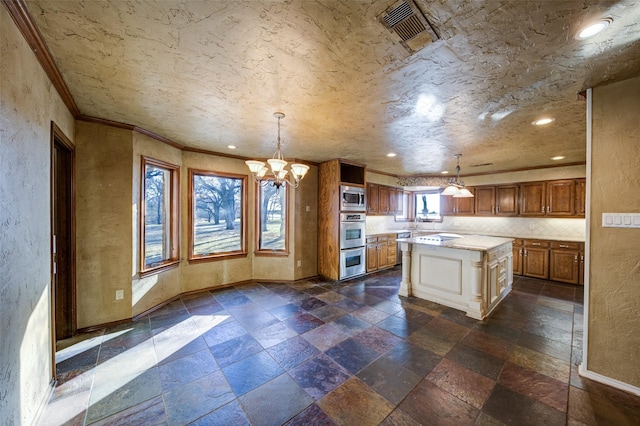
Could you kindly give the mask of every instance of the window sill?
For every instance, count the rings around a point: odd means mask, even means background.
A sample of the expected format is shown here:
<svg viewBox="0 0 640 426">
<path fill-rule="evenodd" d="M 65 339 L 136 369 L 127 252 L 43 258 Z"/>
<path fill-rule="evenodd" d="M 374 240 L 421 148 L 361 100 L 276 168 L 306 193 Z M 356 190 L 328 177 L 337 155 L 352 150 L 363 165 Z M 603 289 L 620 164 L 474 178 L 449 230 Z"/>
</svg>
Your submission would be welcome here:
<svg viewBox="0 0 640 426">
<path fill-rule="evenodd" d="M 228 260 L 240 258 L 246 258 L 249 254 L 245 252 L 237 252 L 235 253 L 215 254 L 198 257 L 193 257 L 187 260 L 191 263 L 203 263 L 208 262 Z"/>
<path fill-rule="evenodd" d="M 168 270 L 173 269 L 179 266 L 181 260 L 173 260 L 160 265 L 154 267 L 149 269 L 139 271 L 138 275 L 140 279 L 141 278 L 167 271 Z"/>
</svg>

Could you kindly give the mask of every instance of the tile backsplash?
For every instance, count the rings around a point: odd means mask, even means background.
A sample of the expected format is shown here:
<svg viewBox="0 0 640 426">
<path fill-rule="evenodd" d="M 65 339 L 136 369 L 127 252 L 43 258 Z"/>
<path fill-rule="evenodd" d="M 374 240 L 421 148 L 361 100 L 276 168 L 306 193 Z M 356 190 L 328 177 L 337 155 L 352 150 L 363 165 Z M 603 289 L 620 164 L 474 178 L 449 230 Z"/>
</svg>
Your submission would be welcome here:
<svg viewBox="0 0 640 426">
<path fill-rule="evenodd" d="M 548 218 L 496 217 L 445 216 L 442 223 L 417 223 L 417 230 L 426 230 L 443 231 L 485 235 L 548 239 L 563 239 L 584 241 L 586 234 L 586 219 Z M 369 216 L 366 220 L 366 233 L 371 234 L 403 229 L 416 229 L 416 224 L 412 222 L 396 222 L 392 216 Z"/>
</svg>

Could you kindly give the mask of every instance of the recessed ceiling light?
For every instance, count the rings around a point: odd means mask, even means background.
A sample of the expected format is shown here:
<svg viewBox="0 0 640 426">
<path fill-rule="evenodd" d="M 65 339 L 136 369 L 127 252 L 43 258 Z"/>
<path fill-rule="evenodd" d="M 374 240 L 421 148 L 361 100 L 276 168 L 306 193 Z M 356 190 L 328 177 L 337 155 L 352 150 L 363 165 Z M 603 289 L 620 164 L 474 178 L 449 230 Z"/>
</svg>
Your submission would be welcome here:
<svg viewBox="0 0 640 426">
<path fill-rule="evenodd" d="M 612 20 L 611 18 L 604 18 L 594 23 L 592 23 L 583 28 L 576 34 L 575 38 L 579 40 L 584 40 L 593 36 L 599 33 L 608 27 Z"/>
<path fill-rule="evenodd" d="M 394 157 L 398 155 L 395 153 L 391 152 L 387 154 L 387 157 Z"/>
<path fill-rule="evenodd" d="M 444 170 L 446 171 L 442 171 L 441 174 L 447 174 L 450 172 L 448 171 Z"/>
<path fill-rule="evenodd" d="M 539 119 L 532 122 L 533 125 L 545 125 L 555 121 L 555 118 L 541 118 L 543 119 Z"/>
<path fill-rule="evenodd" d="M 234 145 L 227 145 L 227 148 L 230 149 L 236 149 L 236 146 Z"/>
<path fill-rule="evenodd" d="M 556 157 L 552 157 L 551 160 L 558 161 L 556 160 L 561 160 L 565 158 L 565 156 L 554 156 Z"/>
</svg>

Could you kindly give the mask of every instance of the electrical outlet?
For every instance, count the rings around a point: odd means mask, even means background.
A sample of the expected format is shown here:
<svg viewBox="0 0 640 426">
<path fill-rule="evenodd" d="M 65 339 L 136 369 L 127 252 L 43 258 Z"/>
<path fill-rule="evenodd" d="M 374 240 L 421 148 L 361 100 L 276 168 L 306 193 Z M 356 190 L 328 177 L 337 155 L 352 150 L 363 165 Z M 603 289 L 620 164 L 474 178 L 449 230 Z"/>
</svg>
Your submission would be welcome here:
<svg viewBox="0 0 640 426">
<path fill-rule="evenodd" d="M 307 205 L 306 208 L 306 212 L 310 212 L 310 206 Z"/>
<path fill-rule="evenodd" d="M 124 290 L 116 290 L 115 297 L 116 300 L 120 300 L 124 299 Z"/>
<path fill-rule="evenodd" d="M 297 263 L 297 267 L 301 267 L 302 265 L 302 264 L 301 260 L 298 260 Z"/>
</svg>

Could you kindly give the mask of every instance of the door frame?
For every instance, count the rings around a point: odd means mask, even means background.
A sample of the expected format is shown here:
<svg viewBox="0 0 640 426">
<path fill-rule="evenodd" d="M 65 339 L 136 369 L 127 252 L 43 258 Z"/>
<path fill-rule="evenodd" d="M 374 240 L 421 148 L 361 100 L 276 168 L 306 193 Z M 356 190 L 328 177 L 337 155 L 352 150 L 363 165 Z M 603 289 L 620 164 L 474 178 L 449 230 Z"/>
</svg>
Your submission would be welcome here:
<svg viewBox="0 0 640 426">
<path fill-rule="evenodd" d="M 51 264 L 50 298 L 52 357 L 52 376 L 55 380 L 56 374 L 56 294 L 54 270 L 54 231 L 55 227 L 54 218 L 55 176 L 55 165 L 54 158 L 56 145 L 68 151 L 70 158 L 69 182 L 70 182 L 70 207 L 69 257 L 69 270 L 71 298 L 71 326 L 71 334 L 75 335 L 77 330 L 76 287 L 76 217 L 75 213 L 76 209 L 75 154 L 75 146 L 59 127 L 52 120 L 50 135 L 50 245 Z"/>
</svg>

